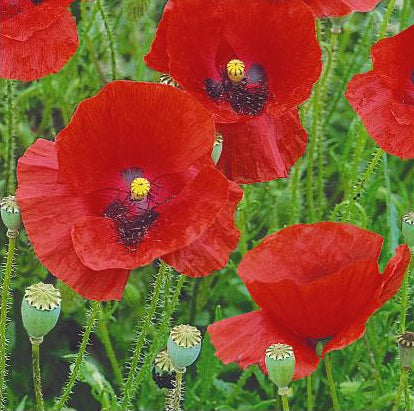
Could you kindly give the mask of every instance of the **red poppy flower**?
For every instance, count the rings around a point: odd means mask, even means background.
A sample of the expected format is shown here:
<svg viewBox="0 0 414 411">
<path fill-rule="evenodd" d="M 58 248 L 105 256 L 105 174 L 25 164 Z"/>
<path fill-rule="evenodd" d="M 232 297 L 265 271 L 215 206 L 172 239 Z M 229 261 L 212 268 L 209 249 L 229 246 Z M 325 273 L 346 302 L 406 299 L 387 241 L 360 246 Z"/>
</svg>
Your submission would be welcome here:
<svg viewBox="0 0 414 411">
<path fill-rule="evenodd" d="M 367 12 L 372 10 L 379 4 L 381 0 L 304 0 L 305 2 L 312 10 L 317 17 L 340 17 L 345 16 L 353 12 Z"/>
<path fill-rule="evenodd" d="M 59 71 L 75 52 L 78 46 L 78 37 L 75 21 L 68 8 L 72 0 L 2 0 L 0 7 L 0 74 L 1 78 L 31 81 Z"/>
<path fill-rule="evenodd" d="M 210 0 L 170 0 L 167 4 L 150 51 L 145 57 L 147 64 L 154 69 L 168 74 L 185 90 L 194 96 L 214 114 L 217 123 L 232 123 L 218 128 L 224 139 L 223 143 L 225 154 L 219 165 L 234 180 L 240 182 L 266 181 L 285 176 L 294 161 L 302 155 L 304 150 L 304 132 L 300 125 L 296 107 L 307 99 L 321 71 L 321 52 L 316 38 L 314 17 L 307 6 L 301 1 L 278 2 L 271 0 Z M 235 164 L 246 159 L 251 163 L 246 166 Z M 235 143 L 236 135 L 240 135 L 238 147 Z M 226 148 L 227 141 L 232 148 Z"/>
<path fill-rule="evenodd" d="M 373 70 L 353 77 L 348 85 L 346 96 L 352 106 L 361 118 L 368 132 L 380 147 L 387 152 L 403 159 L 414 158 L 414 53 L 407 51 L 414 49 L 414 25 L 393 37 L 381 40 L 373 46 L 372 51 Z"/>
<path fill-rule="evenodd" d="M 257 362 L 264 371 L 265 349 L 276 342 L 292 345 L 296 359 L 295 378 L 301 378 L 313 372 L 319 363 L 315 348 L 317 341 L 326 342 L 322 355 L 334 350 L 342 349 L 363 335 L 367 319 L 398 291 L 410 259 L 410 252 L 406 244 L 398 247 L 395 255 L 388 263 L 383 274 L 379 272 L 377 260 L 381 250 L 383 237 L 348 224 L 332 223 L 319 223 L 310 225 L 294 225 L 269 236 L 257 247 L 246 254 L 239 267 L 239 273 L 260 310 L 217 322 L 208 328 L 213 344 L 217 350 L 216 354 L 224 363 L 235 362 L 244 368 Z"/>
<path fill-rule="evenodd" d="M 131 269 L 148 264 L 156 258 L 165 256 L 166 260 L 188 276 L 201 276 L 223 267 L 237 242 L 238 233 L 233 220 L 234 209 L 241 196 L 241 190 L 216 170 L 210 156 L 214 139 L 214 124 L 211 114 L 186 93 L 171 87 L 156 84 L 119 81 L 108 85 L 96 96 L 81 103 L 68 126 L 57 136 L 56 143 L 39 139 L 18 162 L 18 199 L 26 231 L 41 262 L 55 275 L 85 297 L 96 300 L 120 299 Z"/>
</svg>

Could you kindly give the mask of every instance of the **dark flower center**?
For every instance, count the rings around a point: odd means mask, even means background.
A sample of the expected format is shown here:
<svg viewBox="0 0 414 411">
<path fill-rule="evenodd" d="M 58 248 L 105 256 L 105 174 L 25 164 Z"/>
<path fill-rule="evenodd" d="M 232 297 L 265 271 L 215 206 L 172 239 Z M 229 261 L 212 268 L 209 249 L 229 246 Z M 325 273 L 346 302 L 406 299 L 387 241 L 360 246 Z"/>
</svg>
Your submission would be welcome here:
<svg viewBox="0 0 414 411">
<path fill-rule="evenodd" d="M 253 64 L 247 72 L 245 70 L 245 65 L 241 60 L 233 59 L 228 62 L 226 68 L 221 71 L 221 81 L 216 81 L 209 78 L 204 81 L 205 85 L 205 89 L 209 97 L 216 101 L 227 102 L 234 111 L 239 114 L 251 116 L 256 116 L 261 113 L 269 96 L 269 90 L 267 84 L 266 75 L 263 67 L 257 64 Z"/>
<path fill-rule="evenodd" d="M 110 203 L 103 212 L 104 217 L 110 218 L 115 222 L 118 234 L 118 241 L 125 246 L 131 251 L 135 251 L 139 244 L 155 222 L 159 214 L 155 210 L 157 204 L 151 204 L 155 202 L 151 192 L 151 185 L 149 181 L 142 176 L 142 172 L 138 169 L 127 169 L 122 172 L 122 178 L 125 183 L 129 185 L 129 191 L 123 200 L 118 198 Z"/>
</svg>

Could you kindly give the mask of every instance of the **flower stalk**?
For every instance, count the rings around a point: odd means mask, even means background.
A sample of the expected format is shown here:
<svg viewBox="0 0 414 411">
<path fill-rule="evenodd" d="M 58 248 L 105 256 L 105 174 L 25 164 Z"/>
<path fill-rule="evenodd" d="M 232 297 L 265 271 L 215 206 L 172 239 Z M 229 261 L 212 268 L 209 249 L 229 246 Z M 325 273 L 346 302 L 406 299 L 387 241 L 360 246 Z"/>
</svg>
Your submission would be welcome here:
<svg viewBox="0 0 414 411">
<path fill-rule="evenodd" d="M 332 399 L 333 407 L 335 411 L 339 411 L 340 409 L 338 398 L 336 391 L 335 382 L 333 377 L 332 366 L 331 361 L 329 355 L 325 355 L 324 360 L 325 367 L 329 386 L 331 398 Z"/>
<path fill-rule="evenodd" d="M 44 403 L 43 399 L 41 379 L 40 366 L 40 345 L 44 337 L 38 338 L 32 337 L 30 338 L 32 349 L 32 359 L 33 377 L 33 381 L 36 400 L 36 411 L 44 411 Z"/>
</svg>

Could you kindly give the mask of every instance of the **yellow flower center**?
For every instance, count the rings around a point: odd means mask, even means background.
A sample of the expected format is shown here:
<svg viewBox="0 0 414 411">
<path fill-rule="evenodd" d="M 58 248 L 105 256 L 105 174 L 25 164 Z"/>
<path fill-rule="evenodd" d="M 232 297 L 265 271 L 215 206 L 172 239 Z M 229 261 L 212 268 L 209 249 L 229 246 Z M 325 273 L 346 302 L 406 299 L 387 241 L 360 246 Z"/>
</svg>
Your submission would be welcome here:
<svg viewBox="0 0 414 411">
<path fill-rule="evenodd" d="M 131 196 L 133 200 L 140 201 L 146 198 L 149 193 L 151 186 L 150 182 L 147 179 L 143 178 L 135 178 L 131 183 L 130 188 Z"/>
<path fill-rule="evenodd" d="M 239 82 L 244 78 L 245 70 L 245 65 L 243 61 L 236 59 L 231 59 L 227 64 L 227 74 L 231 81 L 235 82 Z"/>
</svg>

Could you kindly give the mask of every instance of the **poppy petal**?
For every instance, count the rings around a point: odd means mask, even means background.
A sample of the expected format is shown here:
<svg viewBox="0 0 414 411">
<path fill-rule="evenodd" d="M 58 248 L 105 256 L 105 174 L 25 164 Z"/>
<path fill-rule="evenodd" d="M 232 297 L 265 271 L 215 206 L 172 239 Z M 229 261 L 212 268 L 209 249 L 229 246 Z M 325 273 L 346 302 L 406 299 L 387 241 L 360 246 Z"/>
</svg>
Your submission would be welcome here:
<svg viewBox="0 0 414 411">
<path fill-rule="evenodd" d="M 346 96 L 351 105 L 361 118 L 369 134 L 383 150 L 387 152 L 403 159 L 414 158 L 414 105 L 405 104 L 397 100 L 392 90 L 383 82 L 382 77 L 372 72 L 356 75 L 348 84 Z"/>
<path fill-rule="evenodd" d="M 31 81 L 59 71 L 63 67 L 76 51 L 78 47 L 78 39 L 76 23 L 68 9 L 55 7 L 49 19 L 44 16 L 33 19 L 30 12 L 30 26 L 20 30 L 20 25 L 15 24 L 16 17 L 9 19 L 6 23 L 2 23 L 0 34 L 1 55 L 0 60 L 0 77 L 8 79 L 15 79 L 25 81 Z M 33 26 L 35 22 L 45 27 Z"/>
<path fill-rule="evenodd" d="M 112 270 L 94 271 L 84 266 L 75 253 L 71 238 L 71 228 L 74 220 L 91 213 L 87 199 L 78 195 L 66 185 L 57 182 L 57 162 L 55 144 L 39 138 L 26 152 L 24 156 L 19 159 L 18 166 L 18 177 L 19 185 L 16 193 L 21 210 L 23 222 L 29 238 L 42 264 L 56 276 L 86 298 L 94 300 L 120 300 L 129 275 L 129 271 L 120 269 Z"/>
<path fill-rule="evenodd" d="M 318 358 L 313 348 L 305 342 L 294 336 L 287 330 L 281 326 L 262 310 L 240 315 L 214 323 L 208 327 L 208 332 L 211 338 L 212 343 L 216 349 L 216 356 L 226 364 L 236 361 L 241 368 L 246 368 L 253 364 L 258 364 L 266 374 L 265 359 L 265 352 L 268 347 L 275 343 L 284 343 L 292 346 L 294 351 L 296 361 L 295 374 L 294 379 L 302 378 L 310 374 L 317 368 L 318 362 Z"/>
<path fill-rule="evenodd" d="M 213 167 L 205 167 L 199 173 L 177 196 L 155 208 L 159 215 L 156 221 L 134 251 L 129 252 L 127 247 L 119 243 L 115 226 L 112 220 L 104 217 L 86 217 L 75 222 L 72 232 L 72 239 L 76 252 L 83 264 L 95 270 L 102 270 L 112 268 L 132 269 L 149 263 L 160 256 L 178 249 L 189 244 L 201 235 L 214 221 L 217 215 L 227 201 L 229 186 L 229 181 Z"/>
<path fill-rule="evenodd" d="M 193 277 L 201 277 L 223 268 L 227 263 L 230 255 L 237 245 L 240 234 L 234 223 L 234 215 L 237 204 L 241 200 L 243 191 L 235 184 L 230 185 L 229 198 L 226 204 L 220 211 L 215 220 L 201 236 L 187 246 L 165 255 L 161 258 L 167 263 L 172 266 L 180 273 Z"/>
<path fill-rule="evenodd" d="M 301 125 L 298 110 L 295 109 L 279 117 L 264 115 L 246 122 L 223 124 L 217 124 L 217 128 L 223 137 L 223 150 L 217 166 L 226 176 L 240 184 L 269 181 L 279 178 L 287 177 L 292 166 L 303 154 L 306 148 L 307 136 L 305 131 Z"/>
<path fill-rule="evenodd" d="M 70 123 L 57 137 L 57 145 L 59 164 L 59 177 L 83 192 L 119 185 L 113 182 L 118 179 L 121 171 L 136 166 L 145 173 L 149 171 L 152 179 L 167 174 L 183 172 L 200 158 L 210 154 L 213 146 L 215 129 L 212 116 L 202 106 L 186 93 L 173 87 L 151 83 L 141 83 L 129 81 L 115 81 L 105 86 L 97 95 L 82 102 L 76 111 Z"/>
<path fill-rule="evenodd" d="M 355 11 L 362 12 L 367 12 L 372 10 L 378 5 L 381 0 L 304 0 L 312 10 L 317 17 L 340 17 L 345 16 Z"/>
</svg>

